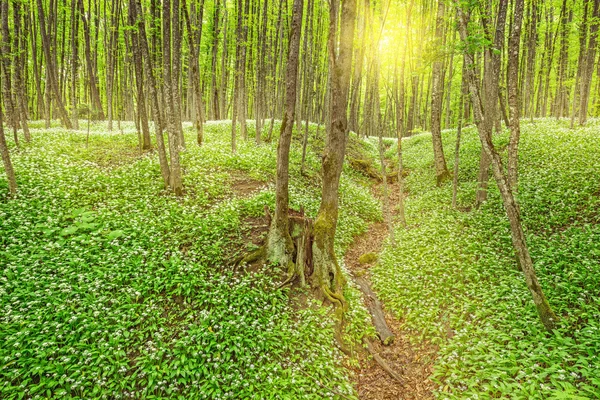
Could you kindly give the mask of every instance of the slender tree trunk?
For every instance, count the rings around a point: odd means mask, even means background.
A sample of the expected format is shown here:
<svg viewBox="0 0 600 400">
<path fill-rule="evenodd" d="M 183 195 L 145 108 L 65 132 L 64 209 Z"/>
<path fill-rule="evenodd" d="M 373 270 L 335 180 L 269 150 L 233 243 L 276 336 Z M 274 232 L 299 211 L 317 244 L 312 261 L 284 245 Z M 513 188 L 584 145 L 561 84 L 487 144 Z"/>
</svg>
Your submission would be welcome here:
<svg viewBox="0 0 600 400">
<path fill-rule="evenodd" d="M 303 8 L 303 0 L 294 0 L 290 30 L 290 41 L 286 74 L 286 100 L 284 117 L 282 122 L 277 152 L 276 197 L 275 214 L 272 220 L 267 243 L 267 255 L 268 259 L 288 268 L 290 277 L 296 274 L 292 259 L 293 244 L 289 231 L 289 219 L 288 215 L 289 199 L 289 154 L 296 109 L 300 43 Z"/>
<path fill-rule="evenodd" d="M 31 36 L 32 60 L 32 64 L 35 81 L 35 88 L 37 101 L 36 108 L 36 115 L 38 118 L 42 118 L 46 120 L 46 127 L 49 127 L 49 123 L 48 118 L 46 115 L 46 110 L 43 92 L 42 88 L 40 72 L 41 66 L 38 65 L 39 61 L 38 53 L 37 38 L 37 25 L 33 19 L 33 12 L 28 16 L 29 24 L 32 28 L 33 33 Z"/>
<path fill-rule="evenodd" d="M 14 94 L 16 107 L 15 114 L 18 118 L 25 137 L 26 142 L 31 142 L 31 136 L 27 120 L 28 118 L 28 109 L 24 83 L 23 80 L 23 73 L 26 69 L 22 59 L 25 52 L 23 48 L 22 41 L 26 41 L 21 30 L 21 22 L 22 18 L 20 1 L 13 1 L 13 28 L 14 32 L 13 39 L 14 44 L 13 49 L 15 53 L 13 57 Z"/>
<path fill-rule="evenodd" d="M 212 117 L 216 120 L 220 120 L 221 118 L 219 100 L 219 89 L 217 83 L 218 60 L 219 42 L 219 36 L 220 30 L 219 26 L 220 12 L 220 0 L 215 0 L 214 6 L 213 23 L 213 29 L 212 34 L 213 36 L 211 53 L 212 55 L 212 73 L 211 77 L 212 107 Z M 224 74 L 222 70 L 220 74 Z"/>
<path fill-rule="evenodd" d="M 105 117 L 98 88 L 98 82 L 96 74 L 96 68 L 92 54 L 90 28 L 85 12 L 83 0 L 79 0 L 79 9 L 83 27 L 85 46 L 85 54 L 91 98 L 92 103 L 98 118 L 104 121 Z"/>
<path fill-rule="evenodd" d="M 455 148 L 455 153 L 453 175 L 453 183 L 452 206 L 455 210 L 457 207 L 458 178 L 460 163 L 460 150 L 463 121 L 463 114 L 462 110 L 468 90 L 468 79 L 466 67 L 466 61 L 463 56 L 462 82 L 458 108 L 457 132 Z"/>
<path fill-rule="evenodd" d="M 567 0 L 563 0 L 560 23 L 561 29 L 561 42 L 559 64 L 557 92 L 556 91 L 554 115 L 558 118 L 564 117 L 564 106 L 567 99 L 569 89 L 565 85 L 565 81 L 567 77 L 568 57 L 569 27 L 570 13 L 567 8 Z"/>
<path fill-rule="evenodd" d="M 6 110 L 8 126 L 12 127 L 13 131 L 15 144 L 19 147 L 19 139 L 17 133 L 19 126 L 19 112 L 14 100 L 13 93 L 11 67 L 11 62 L 14 58 L 12 54 L 11 43 L 11 38 L 9 26 L 9 13 L 8 0 L 0 0 L 1 47 L 2 51 L 0 55 L 1 68 L 2 88 L 4 103 Z"/>
<path fill-rule="evenodd" d="M 16 195 L 17 190 L 17 186 L 15 174 L 12 164 L 4 132 L 4 128 L 2 107 L 0 105 L 0 154 L 2 158 L 4 169 L 7 177 L 9 190 L 11 196 Z"/>
<path fill-rule="evenodd" d="M 78 72 L 78 63 L 79 59 L 78 54 L 78 42 L 79 44 L 78 35 L 79 29 L 78 21 L 79 19 L 77 14 L 78 10 L 77 4 L 77 0 L 71 0 L 71 48 L 72 52 L 71 61 L 71 108 L 73 124 L 74 129 L 79 129 L 78 114 L 78 101 L 77 94 Z"/>
<path fill-rule="evenodd" d="M 190 63 L 190 68 L 192 72 L 192 76 L 194 92 L 194 101 L 196 109 L 194 123 L 197 133 L 197 144 L 202 146 L 204 131 L 203 133 L 204 111 L 202 93 L 201 80 L 199 68 L 199 57 L 190 20 L 187 9 L 186 0 L 182 0 L 184 17 L 188 33 L 188 45 L 190 49 L 191 56 Z M 203 2 L 201 6 L 203 7 Z"/>
<path fill-rule="evenodd" d="M 446 115 L 445 128 L 448 129 L 451 127 L 451 119 L 452 113 L 451 107 L 452 87 L 452 83 L 454 75 L 454 50 L 452 50 L 450 56 L 448 70 L 448 78 L 446 94 L 445 100 L 446 102 Z M 456 42 L 455 41 L 455 31 L 452 37 L 452 43 Z"/>
<path fill-rule="evenodd" d="M 171 23 L 178 24 L 179 20 L 174 17 L 172 22 L 171 7 L 171 3 L 174 8 L 178 7 L 178 0 L 164 0 L 162 7 L 162 33 L 163 31 L 162 44 L 163 74 L 163 83 L 165 94 L 165 112 L 169 146 L 170 164 L 169 187 L 177 196 L 182 196 L 183 190 L 179 153 L 179 142 L 180 132 L 177 126 L 177 114 L 176 104 L 174 100 L 172 59 L 171 42 L 172 38 Z M 178 16 L 178 13 L 173 14 Z"/>
<path fill-rule="evenodd" d="M 530 254 L 527 246 L 524 232 L 522 226 L 519 209 L 509 183 L 508 178 L 504 171 L 501 158 L 492 141 L 491 135 L 485 128 L 484 122 L 486 115 L 482 109 L 482 100 L 478 86 L 478 80 L 473 71 L 473 55 L 465 51 L 465 58 L 467 62 L 467 70 L 469 74 L 469 90 L 474 112 L 474 117 L 482 146 L 487 155 L 491 159 L 492 169 L 501 194 L 505 210 L 510 223 L 512 242 L 520 266 L 525 276 L 527 286 L 532 296 L 540 318 L 545 328 L 549 331 L 553 330 L 558 320 L 547 300 L 537 279 Z M 460 7 L 458 13 L 461 40 L 466 43 L 468 39 L 468 21 Z"/>
<path fill-rule="evenodd" d="M 183 133 L 182 120 L 182 110 L 180 85 L 181 69 L 181 50 L 182 44 L 181 33 L 180 0 L 172 0 L 172 51 L 171 90 L 173 109 L 173 115 L 175 119 L 175 127 L 178 137 L 177 144 L 181 149 L 185 149 L 185 138 Z M 196 84 L 201 85 L 200 78 Z M 173 162 L 171 166 L 173 169 Z"/>
<path fill-rule="evenodd" d="M 497 110 L 499 87 L 499 78 L 501 67 L 501 54 L 504 44 L 506 16 L 507 12 L 507 0 L 501 0 L 498 5 L 497 19 L 493 41 L 493 46 L 485 51 L 484 64 L 484 86 L 483 84 L 484 98 L 483 96 L 485 117 L 482 125 L 485 130 L 485 134 L 491 136 L 497 116 Z M 480 206 L 487 198 L 487 192 L 489 176 L 489 170 L 491 161 L 486 151 L 482 148 L 481 154 L 479 175 L 478 179 L 479 185 L 476 200 L 476 207 Z M 483 19 L 484 29 L 488 30 L 487 19 Z M 491 9 L 491 1 L 488 5 L 488 9 Z"/>
<path fill-rule="evenodd" d="M 438 186 L 451 177 L 447 167 L 444 155 L 441 133 L 442 102 L 443 100 L 443 60 L 437 59 L 433 65 L 433 72 L 432 77 L 433 83 L 431 107 L 431 128 L 435 168 L 436 172 L 436 182 Z M 445 10 L 444 0 L 438 0 L 438 6 L 436 22 L 436 40 L 437 46 L 441 46 L 443 35 L 444 18 Z"/>
<path fill-rule="evenodd" d="M 169 188 L 170 184 L 170 169 L 167 158 L 164 142 L 163 131 L 165 124 L 162 117 L 159 105 L 159 97 L 158 88 L 154 74 L 152 59 L 147 39 L 142 10 L 139 0 L 129 0 L 129 11 L 134 13 L 132 17 L 136 21 L 138 30 L 137 36 L 138 40 L 138 47 L 134 47 L 134 52 L 138 51 L 141 59 L 145 62 L 144 69 L 147 80 L 147 86 L 150 96 L 151 101 L 150 103 L 153 116 L 159 161 L 163 181 L 165 188 Z"/>
<path fill-rule="evenodd" d="M 594 0 L 594 6 L 591 26 L 590 27 L 590 34 L 585 63 L 585 68 L 582 75 L 580 101 L 581 101 L 579 112 L 579 124 L 584 126 L 587 120 L 589 99 L 591 85 L 596 55 L 597 41 L 600 13 L 600 0 Z"/>
<path fill-rule="evenodd" d="M 121 0 L 116 0 L 112 2 L 111 9 L 111 23 L 110 37 L 106 54 L 107 62 L 106 85 L 107 112 L 108 120 L 108 130 L 112 132 L 113 126 L 113 95 L 114 79 L 117 55 L 118 35 L 120 17 L 121 7 Z"/>
<path fill-rule="evenodd" d="M 46 20 L 42 0 L 37 0 L 37 4 L 40 30 L 42 41 L 42 45 L 46 62 L 46 72 L 47 78 L 50 88 L 54 95 L 56 104 L 62 124 L 68 129 L 72 129 L 72 124 L 64 105 L 58 85 L 57 76 L 55 65 L 55 57 L 53 57 L 50 46 L 50 39 L 46 30 Z"/>
<path fill-rule="evenodd" d="M 146 100 L 144 86 L 142 53 L 140 50 L 139 32 L 131 32 L 131 38 L 134 66 L 134 70 L 136 83 L 137 99 L 137 108 L 141 131 L 141 146 L 142 150 L 150 150 L 152 146 L 151 145 L 150 133 L 146 108 Z M 130 0 L 128 18 L 129 16 L 129 24 L 136 27 L 138 30 L 135 11 L 135 4 L 132 4 L 134 0 Z M 160 126 L 160 123 L 156 122 L 157 126 Z"/>
<path fill-rule="evenodd" d="M 515 5 L 513 15 L 512 29 L 508 44 L 508 69 L 507 73 L 508 91 L 508 98 L 510 114 L 510 136 L 508 148 L 508 181 L 513 192 L 516 193 L 518 189 L 518 148 L 520 137 L 520 115 L 518 83 L 519 82 L 518 71 L 521 34 L 521 29 L 524 7 L 524 0 L 515 0 Z"/>
</svg>

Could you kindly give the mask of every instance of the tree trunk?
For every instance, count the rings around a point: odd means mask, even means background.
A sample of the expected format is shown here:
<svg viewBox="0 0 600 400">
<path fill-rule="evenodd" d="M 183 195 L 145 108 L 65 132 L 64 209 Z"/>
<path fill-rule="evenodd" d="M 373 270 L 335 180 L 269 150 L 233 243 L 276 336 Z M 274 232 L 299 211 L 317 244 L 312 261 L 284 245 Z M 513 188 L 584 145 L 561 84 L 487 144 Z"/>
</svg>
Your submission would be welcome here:
<svg viewBox="0 0 600 400">
<path fill-rule="evenodd" d="M 13 27 L 14 33 L 13 42 L 14 44 L 13 49 L 15 53 L 13 57 L 14 94 L 15 100 L 15 115 L 20 121 L 21 127 L 23 131 L 26 142 L 31 142 L 31 137 L 27 120 L 28 119 L 27 100 L 25 90 L 25 86 L 23 82 L 23 73 L 26 69 L 23 56 L 24 52 L 22 42 L 24 39 L 21 30 L 21 6 L 20 2 L 16 1 L 12 3 L 13 5 Z"/>
<path fill-rule="evenodd" d="M 40 30 L 42 41 L 42 45 L 46 62 L 46 72 L 47 78 L 50 88 L 54 95 L 56 104 L 62 124 L 68 129 L 72 129 L 72 124 L 64 105 L 58 85 L 56 68 L 55 65 L 55 57 L 53 57 L 50 46 L 50 39 L 46 30 L 46 20 L 42 0 L 37 0 L 37 4 Z"/>
<path fill-rule="evenodd" d="M 289 154 L 296 109 L 300 41 L 302 24 L 303 0 L 294 0 L 290 30 L 290 41 L 286 75 L 286 105 L 279 138 L 277 154 L 276 195 L 275 214 L 270 227 L 267 244 L 267 256 L 269 260 L 288 268 L 289 278 L 297 273 L 293 265 L 292 254 L 294 249 L 292 240 L 289 233 L 289 219 L 288 215 L 289 201 Z"/>
<path fill-rule="evenodd" d="M 178 135 L 177 142 L 177 146 L 183 150 L 185 147 L 185 138 L 183 134 L 182 119 L 181 93 L 180 88 L 181 66 L 181 49 L 182 45 L 181 32 L 180 0 L 172 0 L 172 56 L 171 83 L 170 88 L 173 107 L 173 115 L 175 124 L 174 128 Z M 202 85 L 199 79 L 197 84 Z M 173 170 L 173 161 L 171 165 Z"/>
<path fill-rule="evenodd" d="M 455 148 L 455 152 L 453 174 L 453 183 L 452 206 L 455 210 L 457 206 L 458 179 L 460 163 L 460 148 L 464 113 L 462 111 L 468 89 L 468 78 L 466 68 L 466 62 L 463 57 L 462 81 L 458 109 L 457 132 Z"/>
<path fill-rule="evenodd" d="M 497 110 L 499 87 L 499 78 L 501 67 L 501 54 L 504 43 L 504 34 L 507 10 L 507 0 L 501 0 L 498 5 L 497 19 L 493 41 L 493 45 L 489 48 L 485 50 L 484 61 L 484 83 L 483 85 L 484 97 L 482 98 L 485 116 L 482 127 L 484 128 L 485 134 L 491 136 L 497 116 Z M 487 198 L 487 193 L 489 174 L 490 160 L 486 152 L 482 149 L 481 154 L 479 175 L 478 178 L 479 185 L 477 193 L 476 206 L 479 207 Z M 487 18 L 482 19 L 484 30 L 488 31 Z M 488 9 L 491 9 L 491 1 L 488 5 Z M 487 33 L 490 37 L 492 33 Z"/>
<path fill-rule="evenodd" d="M 147 39 L 144 21 L 141 16 L 143 15 L 140 0 L 129 0 L 129 6 L 130 12 L 134 12 L 133 17 L 137 24 L 138 30 L 137 36 L 138 40 L 138 47 L 134 46 L 134 52 L 138 51 L 141 59 L 145 62 L 144 68 L 147 79 L 147 87 L 149 91 L 151 102 L 151 108 L 153 116 L 159 161 L 163 181 L 165 188 L 169 188 L 170 184 L 170 168 L 167 160 L 163 134 L 164 124 L 159 106 L 159 98 L 158 89 L 154 73 L 152 60 Z"/>
<path fill-rule="evenodd" d="M 433 65 L 433 69 L 432 78 L 433 82 L 431 106 L 431 130 L 433 146 L 434 159 L 436 174 L 436 182 L 438 186 L 451 177 L 447 167 L 444 155 L 441 133 L 441 124 L 443 91 L 443 61 L 438 57 Z M 444 16 L 445 10 L 444 0 L 438 0 L 438 6 L 436 22 L 436 47 L 440 47 L 443 37 Z"/>
<path fill-rule="evenodd" d="M 314 285 L 320 288 L 325 297 L 334 304 L 341 306 L 339 310 L 343 313 L 347 306 L 342 291 L 344 279 L 335 255 L 334 246 L 334 240 L 338 221 L 339 183 L 344 159 L 348 126 L 347 113 L 348 94 L 350 82 L 356 11 L 356 0 L 344 0 L 342 5 L 339 41 L 339 46 L 336 37 L 339 4 L 338 0 L 331 0 L 330 5 L 330 18 L 328 43 L 331 77 L 330 100 L 330 121 L 322 159 L 323 183 L 321 205 L 314 226 L 313 260 L 314 268 L 312 279 Z"/>
<path fill-rule="evenodd" d="M 4 169 L 7 177 L 9 190 L 11 196 L 16 195 L 17 189 L 15 174 L 12 164 L 4 132 L 4 128 L 2 107 L 0 105 L 0 154 L 2 158 Z M 0 97 L 0 104 L 2 103 Z"/>
<path fill-rule="evenodd" d="M 146 111 L 146 99 L 144 90 L 144 86 L 142 53 L 140 50 L 139 32 L 132 32 L 131 35 L 132 50 L 133 55 L 135 79 L 136 80 L 137 102 L 138 117 L 140 122 L 141 138 L 141 146 L 142 150 L 151 150 L 151 142 L 150 135 L 147 112 Z M 136 26 L 135 4 L 132 4 L 134 0 L 130 0 L 128 17 L 130 26 Z M 155 123 L 159 126 L 160 126 L 160 123 Z"/>
<path fill-rule="evenodd" d="M 113 126 L 113 101 L 115 66 L 117 57 L 118 35 L 120 17 L 121 7 L 121 0 L 112 1 L 110 34 L 110 38 L 106 54 L 107 63 L 106 84 L 107 113 L 108 117 L 108 130 L 112 132 Z"/>
<path fill-rule="evenodd" d="M 78 37 L 79 27 L 78 23 L 79 19 L 77 15 L 77 0 L 71 0 L 71 48 L 72 52 L 71 61 L 71 108 L 73 125 L 74 129 L 79 129 L 78 116 L 77 81 L 78 83 L 78 63 L 79 59 L 78 54 L 78 44 L 79 42 Z"/>
<path fill-rule="evenodd" d="M 221 118 L 219 100 L 219 89 L 217 83 L 218 59 L 219 43 L 218 39 L 220 30 L 219 26 L 220 12 L 220 0 L 215 0 L 213 19 L 213 32 L 212 30 L 213 37 L 211 53 L 212 55 L 212 70 L 213 72 L 211 76 L 212 106 L 212 117 L 216 120 L 220 120 Z M 222 70 L 220 74 L 224 74 Z"/>
<path fill-rule="evenodd" d="M 467 51 L 465 55 L 469 77 L 469 90 L 473 107 L 475 121 L 483 149 L 487 155 L 491 159 L 492 169 L 501 194 L 505 210 L 510 223 L 512 242 L 519 264 L 525 276 L 526 283 L 531 293 L 540 318 L 545 328 L 549 331 L 553 330 L 558 320 L 551 308 L 538 282 L 526 241 L 520 217 L 520 211 L 515 199 L 503 167 L 501 158 L 492 141 L 491 135 L 485 128 L 485 121 L 486 115 L 482 107 L 482 100 L 478 86 L 478 80 L 473 71 L 474 60 L 472 54 Z M 465 44 L 468 40 L 468 25 L 467 18 L 459 7 L 458 12 L 461 39 Z M 503 1 L 505 4 L 508 0 L 501 0 L 500 7 Z"/>
<path fill-rule="evenodd" d="M 90 27 L 85 12 L 83 0 L 79 0 L 79 9 L 83 27 L 85 43 L 85 56 L 88 73 L 91 98 L 95 111 L 97 114 L 97 118 L 104 120 L 105 118 L 98 88 L 98 82 L 96 74 L 96 68 L 94 65 L 94 61 L 92 57 L 91 42 Z"/>
<path fill-rule="evenodd" d="M 513 192 L 516 193 L 518 189 L 518 148 L 520 137 L 520 115 L 518 83 L 519 81 L 518 71 L 521 34 L 521 29 L 524 7 L 524 0 L 515 0 L 512 28 L 508 44 L 508 68 L 507 72 L 508 92 L 508 98 L 510 114 L 510 136 L 508 148 L 508 181 Z"/>
<path fill-rule="evenodd" d="M 12 127 L 14 136 L 15 144 L 19 147 L 19 139 L 17 133 L 19 126 L 19 113 L 13 97 L 11 69 L 11 58 L 13 58 L 11 46 L 11 39 L 9 27 L 9 15 L 8 0 L 0 0 L 1 47 L 2 51 L 0 55 L 2 86 L 2 95 L 4 99 L 4 103 L 6 110 L 8 126 Z"/>
<path fill-rule="evenodd" d="M 179 142 L 180 132 L 177 126 L 177 119 L 176 114 L 178 111 L 174 100 L 172 60 L 171 41 L 172 40 L 171 23 L 178 24 L 179 20 L 175 18 L 171 22 L 171 1 L 173 1 L 173 8 L 178 7 L 178 0 L 164 0 L 162 7 L 162 28 L 163 33 L 162 42 L 163 76 L 163 83 L 165 94 L 165 111 L 170 160 L 169 188 L 178 196 L 182 196 L 183 191 L 179 153 Z"/>
<path fill-rule="evenodd" d="M 591 85 L 596 53 L 597 41 L 600 13 L 600 0 L 594 0 L 594 7 L 592 19 L 592 23 L 590 27 L 590 34 L 585 64 L 585 68 L 582 75 L 580 101 L 581 101 L 579 112 L 579 124 L 584 126 L 587 120 L 589 99 Z"/>
<path fill-rule="evenodd" d="M 187 9 L 186 0 L 182 1 L 185 22 L 188 32 L 188 43 L 191 55 L 190 64 L 190 68 L 192 72 L 192 76 L 194 92 L 194 101 L 196 109 L 194 123 L 197 133 L 197 144 L 202 146 L 203 138 L 204 109 L 203 105 L 201 81 L 199 66 L 199 57 L 191 24 Z M 203 2 L 201 6 L 203 7 Z M 213 73 L 213 78 L 215 74 Z"/>
</svg>

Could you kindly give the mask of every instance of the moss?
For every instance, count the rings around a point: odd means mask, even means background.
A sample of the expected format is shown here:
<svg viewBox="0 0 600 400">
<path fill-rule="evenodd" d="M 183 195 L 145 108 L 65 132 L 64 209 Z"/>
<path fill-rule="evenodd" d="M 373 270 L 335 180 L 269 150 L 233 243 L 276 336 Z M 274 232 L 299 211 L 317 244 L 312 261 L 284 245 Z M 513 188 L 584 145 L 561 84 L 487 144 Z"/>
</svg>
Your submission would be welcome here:
<svg viewBox="0 0 600 400">
<path fill-rule="evenodd" d="M 378 259 L 378 255 L 377 254 L 373 252 L 369 252 L 364 254 L 360 256 L 358 260 L 361 265 L 371 264 L 375 263 Z"/>
</svg>

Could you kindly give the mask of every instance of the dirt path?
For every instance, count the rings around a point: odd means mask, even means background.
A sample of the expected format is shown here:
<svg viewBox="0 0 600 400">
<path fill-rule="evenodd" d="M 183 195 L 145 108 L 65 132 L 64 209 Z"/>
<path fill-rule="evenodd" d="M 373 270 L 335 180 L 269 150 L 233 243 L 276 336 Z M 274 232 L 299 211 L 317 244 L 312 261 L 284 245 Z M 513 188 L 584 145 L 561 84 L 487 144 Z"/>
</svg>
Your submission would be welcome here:
<svg viewBox="0 0 600 400">
<path fill-rule="evenodd" d="M 395 340 L 390 346 L 383 346 L 378 340 L 374 345 L 375 349 L 391 368 L 403 378 L 402 384 L 390 377 L 372 357 L 366 352 L 359 355 L 360 367 L 356 369 L 357 391 L 360 399 L 379 400 L 386 399 L 432 399 L 433 383 L 429 380 L 436 351 L 435 347 L 426 345 L 417 348 L 409 342 L 410 334 L 402 329 L 401 323 L 389 312 L 384 308 L 387 324 L 395 335 Z M 372 265 L 362 265 L 359 261 L 360 256 L 366 253 L 380 253 L 384 241 L 387 236 L 387 230 L 384 223 L 375 223 L 362 235 L 356 238 L 354 242 L 345 254 L 345 264 L 354 276 L 364 276 L 370 283 L 370 273 L 369 269 Z M 388 185 L 391 193 L 390 202 L 394 210 L 398 197 L 398 185 Z M 381 197 L 381 191 L 378 186 L 373 188 L 377 197 Z"/>
</svg>

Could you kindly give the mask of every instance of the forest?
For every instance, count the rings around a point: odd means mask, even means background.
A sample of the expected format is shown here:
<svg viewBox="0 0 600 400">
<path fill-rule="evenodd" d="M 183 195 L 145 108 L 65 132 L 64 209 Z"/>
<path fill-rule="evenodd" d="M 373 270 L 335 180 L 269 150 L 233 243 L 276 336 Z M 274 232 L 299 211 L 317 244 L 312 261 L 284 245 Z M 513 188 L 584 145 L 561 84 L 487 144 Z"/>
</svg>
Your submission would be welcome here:
<svg viewBox="0 0 600 400">
<path fill-rule="evenodd" d="M 551 399 L 600 399 L 600 56 L 599 52 L 600 0 L 0 0 L 0 399 Z"/>
</svg>

